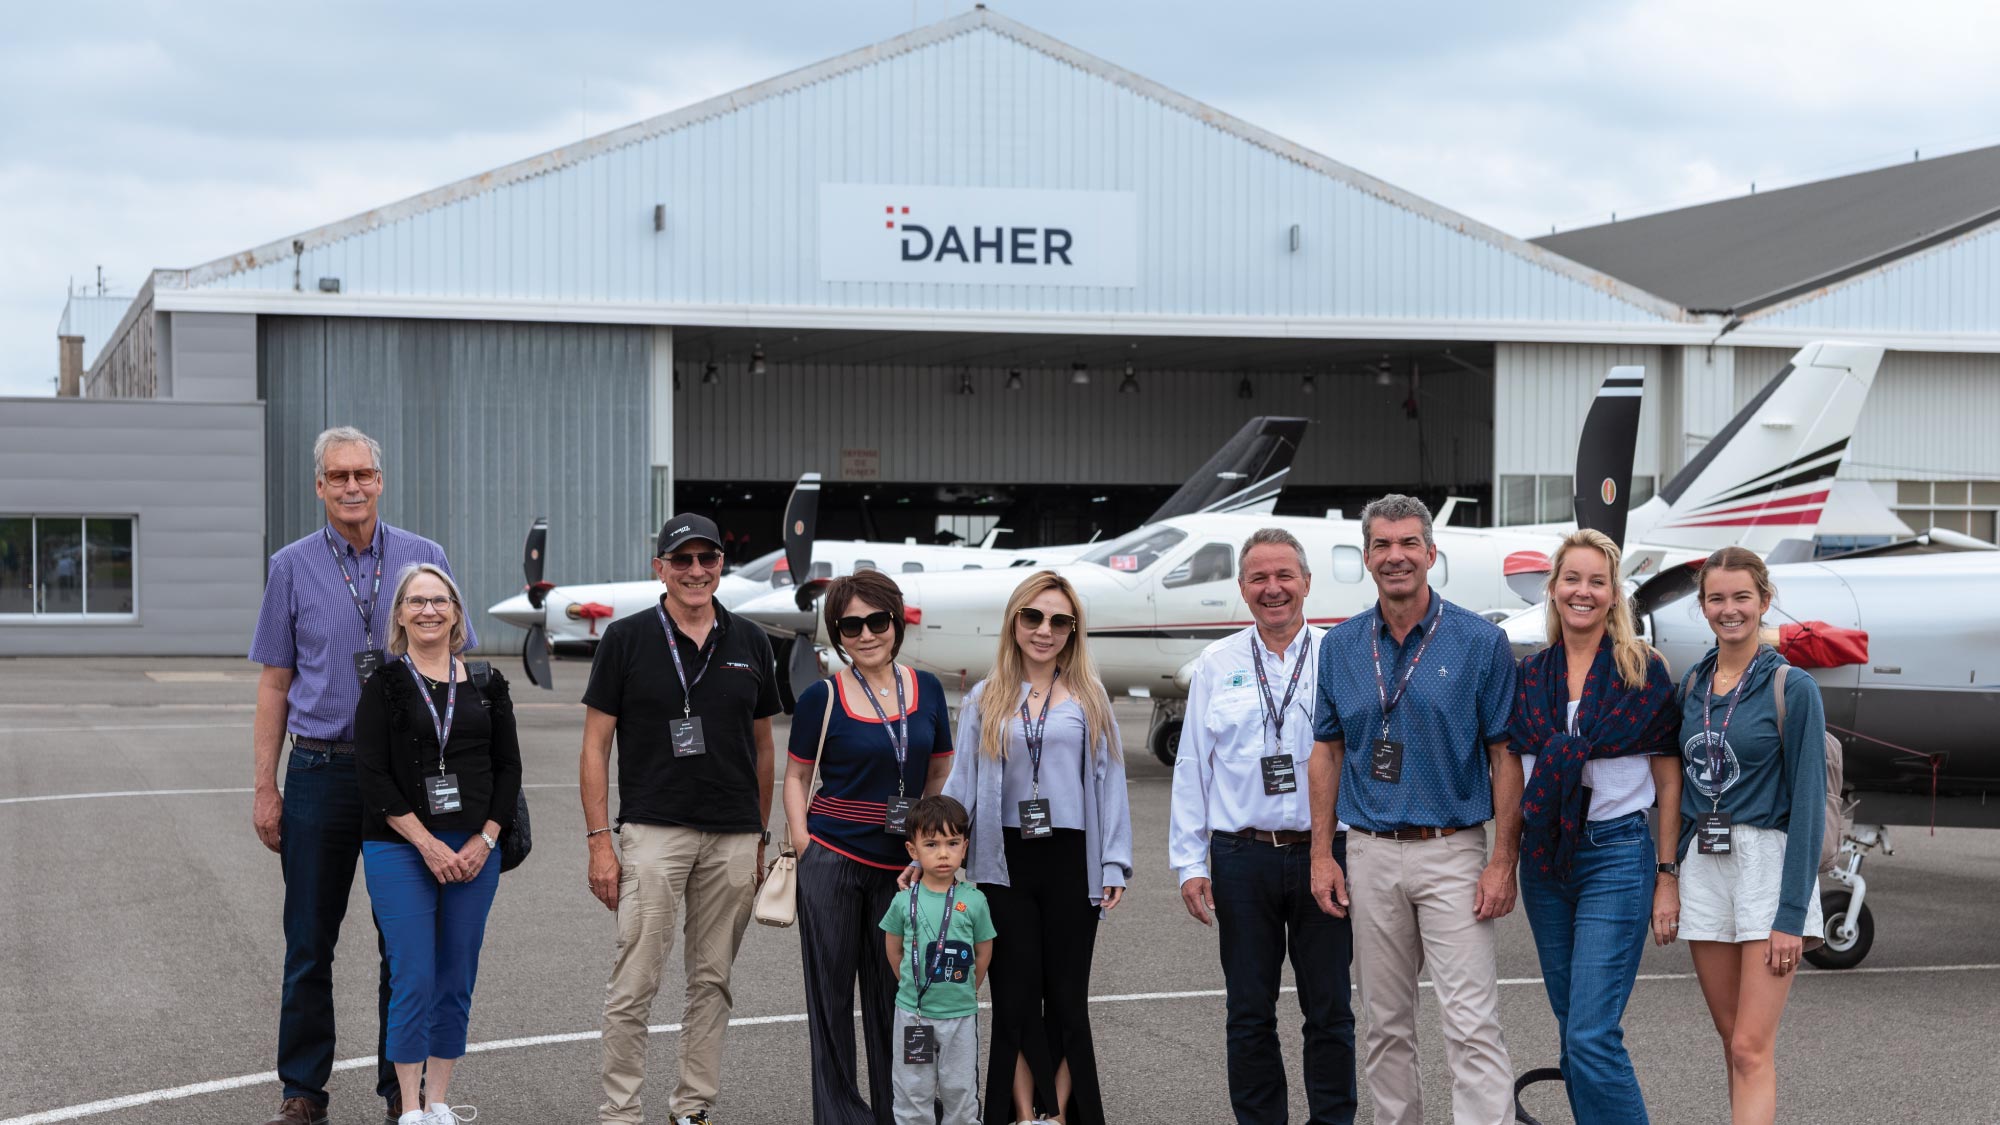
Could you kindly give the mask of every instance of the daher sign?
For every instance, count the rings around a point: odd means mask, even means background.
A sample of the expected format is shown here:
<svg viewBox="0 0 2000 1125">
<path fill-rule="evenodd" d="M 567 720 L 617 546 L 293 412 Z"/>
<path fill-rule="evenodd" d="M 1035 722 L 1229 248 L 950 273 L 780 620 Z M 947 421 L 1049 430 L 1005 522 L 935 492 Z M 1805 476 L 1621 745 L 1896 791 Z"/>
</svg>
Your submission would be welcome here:
<svg viewBox="0 0 2000 1125">
<path fill-rule="evenodd" d="M 844 184 L 824 184 L 820 187 L 819 264 L 822 281 L 916 282 L 1041 285 L 1081 287 L 1133 287 L 1138 283 L 1137 196 L 1129 192 L 1035 190 Z"/>
</svg>

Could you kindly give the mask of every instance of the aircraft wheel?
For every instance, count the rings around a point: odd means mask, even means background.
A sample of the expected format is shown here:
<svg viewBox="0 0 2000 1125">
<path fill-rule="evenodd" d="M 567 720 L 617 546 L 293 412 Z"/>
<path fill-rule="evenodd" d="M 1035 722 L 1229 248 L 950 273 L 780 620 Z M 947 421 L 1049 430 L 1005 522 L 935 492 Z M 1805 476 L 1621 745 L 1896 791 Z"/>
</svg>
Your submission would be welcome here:
<svg viewBox="0 0 2000 1125">
<path fill-rule="evenodd" d="M 1851 968 L 1861 963 L 1872 946 L 1874 925 L 1870 908 L 1864 903 L 1859 914 L 1853 939 L 1843 944 L 1836 936 L 1838 927 L 1844 923 L 1852 895 L 1844 890 L 1825 895 L 1822 902 L 1825 930 L 1828 936 L 1825 945 L 1804 954 L 1806 960 L 1821 969 L 1836 970 Z"/>
<path fill-rule="evenodd" d="M 1151 750 L 1159 761 L 1169 767 L 1173 767 L 1177 759 L 1178 746 L 1182 729 L 1182 720 L 1176 718 L 1160 723 L 1153 728 L 1149 738 Z"/>
</svg>

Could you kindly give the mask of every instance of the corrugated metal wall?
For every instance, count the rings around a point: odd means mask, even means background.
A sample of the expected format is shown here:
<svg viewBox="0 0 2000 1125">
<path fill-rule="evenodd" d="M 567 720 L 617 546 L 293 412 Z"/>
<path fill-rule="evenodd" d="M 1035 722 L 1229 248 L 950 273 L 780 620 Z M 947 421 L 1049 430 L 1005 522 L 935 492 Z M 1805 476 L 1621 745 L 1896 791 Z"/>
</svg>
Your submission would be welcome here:
<svg viewBox="0 0 2000 1125">
<path fill-rule="evenodd" d="M 535 516 L 549 516 L 548 577 L 555 581 L 643 577 L 651 545 L 648 435 L 650 330 L 641 328 L 472 322 L 260 317 L 260 378 L 268 404 L 268 541 L 273 549 L 321 526 L 325 512 L 313 493 L 311 451 L 315 436 L 330 424 L 355 424 L 383 444 L 387 485 L 382 504 L 383 519 L 439 541 L 447 551 L 488 651 L 518 649 L 521 632 L 487 618 L 484 608 L 520 589 L 523 536 Z"/>
<path fill-rule="evenodd" d="M 1239 373 L 1139 371 L 1139 394 L 1118 394 L 1122 372 L 1098 369 L 1087 386 L 1072 386 L 1067 371 L 1029 370 L 1019 392 L 1004 391 L 1005 369 L 971 369 L 975 395 L 958 395 L 959 368 L 774 366 L 764 377 L 733 373 L 714 386 L 701 384 L 701 362 L 679 363 L 681 386 L 675 409 L 676 476 L 681 479 L 777 481 L 814 469 L 837 481 L 843 449 L 879 449 L 881 480 L 906 482 L 1167 484 L 1181 482 L 1248 418 L 1264 414 L 1312 417 L 1290 480 L 1293 485 L 1404 485 L 1484 482 L 1492 466 L 1492 380 L 1464 370 L 1429 371 L 1420 376 L 1424 463 L 1418 463 L 1418 424 L 1405 416 L 1406 382 L 1380 387 L 1369 376 L 1318 377 L 1309 395 L 1299 374 L 1251 374 L 1254 398 L 1238 398 Z"/>
<path fill-rule="evenodd" d="M 148 400 L 69 399 L 0 400 L 0 514 L 135 516 L 136 623 L 0 624 L 0 655 L 244 655 L 251 643 L 264 575 L 262 524 L 264 516 L 263 407 L 257 403 L 217 404 Z"/>
<path fill-rule="evenodd" d="M 1658 422 L 1663 383 L 1662 348 L 1647 346 L 1578 345 L 1497 343 L 1496 348 L 1495 426 L 1497 434 L 1495 469 L 1496 474 L 1570 474 L 1574 472 L 1578 437 L 1596 391 L 1613 365 L 1639 365 L 1646 368 L 1646 383 L 1633 469 L 1635 476 L 1656 475 L 1660 470 Z"/>
<path fill-rule="evenodd" d="M 1818 328 L 1829 327 L 1848 335 L 1876 332 L 1959 334 L 1990 337 L 1996 332 L 1996 309 L 2000 309 L 2000 224 L 1995 224 L 1961 239 L 1893 263 L 1878 272 L 1835 287 L 1818 296 L 1747 320 L 1745 330 Z"/>
<path fill-rule="evenodd" d="M 1524 244 L 1511 250 L 1462 231 L 1451 213 L 1419 214 L 989 28 L 975 28 L 595 155 L 489 191 L 468 184 L 464 198 L 306 252 L 300 264 L 288 253 L 205 285 L 290 292 L 295 279 L 340 278 L 343 293 L 587 302 L 1250 316 L 1661 323 L 1661 315 L 1609 293 L 1616 283 L 1560 273 Z M 1140 198 L 1139 286 L 1131 289 L 820 281 L 816 258 L 820 183 L 899 184 L 1134 191 Z M 654 205 L 666 206 L 666 231 L 653 232 Z M 1288 231 L 1301 227 L 1300 250 L 1290 250 Z"/>
</svg>

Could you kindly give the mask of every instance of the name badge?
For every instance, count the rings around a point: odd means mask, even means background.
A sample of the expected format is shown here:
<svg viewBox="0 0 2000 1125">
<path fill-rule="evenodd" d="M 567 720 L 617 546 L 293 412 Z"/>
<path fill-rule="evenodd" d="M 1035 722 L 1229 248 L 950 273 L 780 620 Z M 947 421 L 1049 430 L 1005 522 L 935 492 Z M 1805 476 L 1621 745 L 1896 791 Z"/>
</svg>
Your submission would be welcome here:
<svg viewBox="0 0 2000 1125">
<path fill-rule="evenodd" d="M 425 777 L 425 783 L 430 813 L 434 815 L 460 812 L 462 807 L 461 796 L 455 773 Z"/>
<path fill-rule="evenodd" d="M 352 656 L 359 680 L 365 684 L 369 677 L 386 662 L 386 651 L 377 649 L 369 649 L 356 652 Z"/>
<path fill-rule="evenodd" d="M 1731 855 L 1731 814 L 1717 811 L 1699 814 L 1696 835 L 1698 853 L 1706 855 Z"/>
<path fill-rule="evenodd" d="M 1403 766 L 1404 744 L 1399 741 L 1384 739 L 1376 739 L 1371 748 L 1370 774 L 1373 779 L 1389 784 L 1399 784 Z"/>
<path fill-rule="evenodd" d="M 1298 788 L 1294 758 L 1288 754 L 1280 754 L 1260 758 L 1265 795 L 1281 795 L 1296 792 Z"/>
<path fill-rule="evenodd" d="M 932 983 L 946 983 L 959 984 L 968 983 L 972 978 L 974 948 L 969 943 L 947 940 L 942 955 L 938 953 L 935 943 L 929 943 L 929 976 Z"/>
<path fill-rule="evenodd" d="M 908 816 L 914 802 L 907 797 L 889 797 L 885 803 L 885 814 L 883 824 L 884 831 L 889 835 L 908 836 Z"/>
<path fill-rule="evenodd" d="M 696 716 L 673 721 L 669 724 L 673 755 L 679 758 L 704 755 L 705 751 L 701 718 Z"/>
<path fill-rule="evenodd" d="M 1050 804 L 1049 799 L 1039 798 L 1019 802 L 1020 835 L 1022 839 L 1027 840 L 1049 838 L 1053 833 Z"/>
<path fill-rule="evenodd" d="M 903 1045 L 903 1063 L 910 1065 L 930 1065 L 936 1062 L 937 1041 L 934 1027 L 922 1024 L 914 1024 L 904 1028 Z"/>
</svg>

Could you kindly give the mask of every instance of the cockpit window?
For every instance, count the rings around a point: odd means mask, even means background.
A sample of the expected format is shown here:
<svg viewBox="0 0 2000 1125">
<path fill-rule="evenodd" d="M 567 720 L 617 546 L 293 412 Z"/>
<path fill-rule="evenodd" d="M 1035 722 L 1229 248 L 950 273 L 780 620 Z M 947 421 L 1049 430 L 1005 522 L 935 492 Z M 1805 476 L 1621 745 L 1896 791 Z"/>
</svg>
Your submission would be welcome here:
<svg viewBox="0 0 2000 1125">
<path fill-rule="evenodd" d="M 1136 573 L 1143 572 L 1188 537 L 1186 532 L 1170 527 L 1140 529 L 1124 537 L 1099 547 L 1083 555 L 1080 561 L 1093 563 L 1121 573 Z"/>
<path fill-rule="evenodd" d="M 773 574 L 778 563 L 783 557 L 783 551 L 771 551 L 736 569 L 733 573 L 737 576 L 756 583 L 770 583 L 775 586 L 790 584 L 787 576 L 785 581 L 773 581 Z"/>
</svg>

